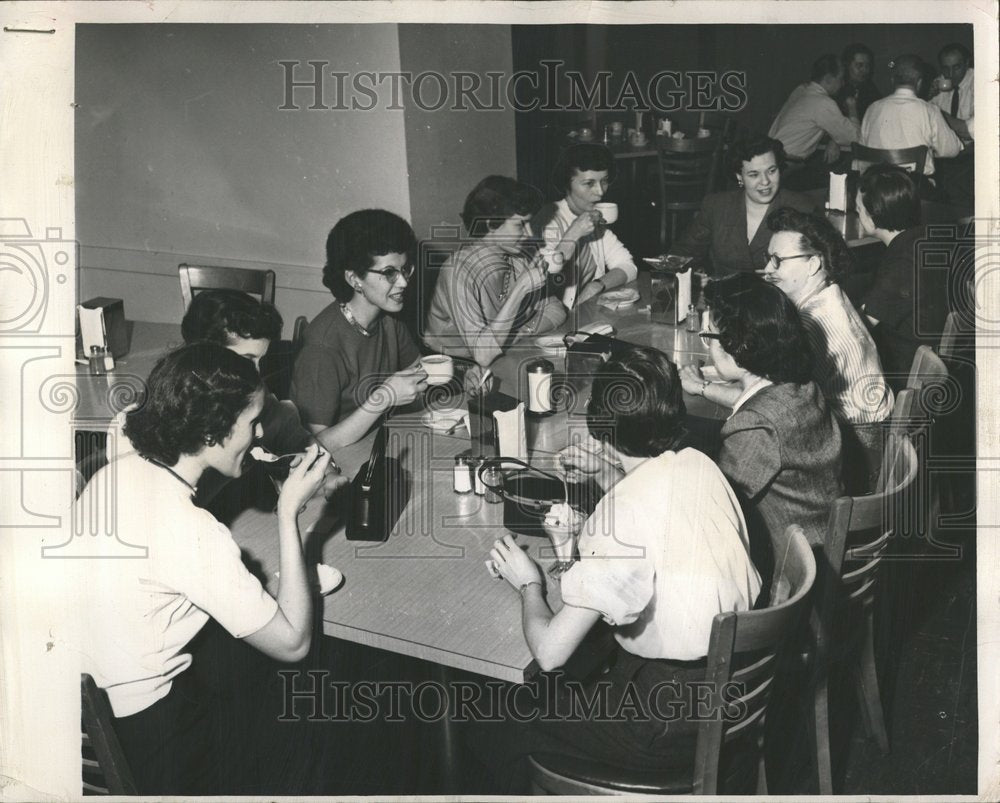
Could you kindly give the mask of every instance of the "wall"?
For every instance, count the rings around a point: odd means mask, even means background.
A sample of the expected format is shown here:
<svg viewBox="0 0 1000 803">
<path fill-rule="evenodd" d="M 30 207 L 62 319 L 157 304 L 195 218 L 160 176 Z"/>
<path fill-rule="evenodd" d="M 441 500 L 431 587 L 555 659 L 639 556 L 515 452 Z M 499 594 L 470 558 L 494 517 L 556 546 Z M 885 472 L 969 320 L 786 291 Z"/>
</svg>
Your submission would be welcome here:
<svg viewBox="0 0 1000 803">
<path fill-rule="evenodd" d="M 432 226 L 442 223 L 460 224 L 459 214 L 467 194 L 481 179 L 490 174 L 514 176 L 516 172 L 514 112 L 503 102 L 501 111 L 474 111 L 468 102 L 469 110 L 456 110 L 451 103 L 437 111 L 425 111 L 410 103 L 405 112 L 406 151 L 409 168 L 409 189 L 412 224 L 419 240 L 430 237 Z M 460 72 L 500 71 L 508 75 L 513 71 L 510 26 L 488 25 L 400 25 L 399 29 L 400 60 L 403 69 L 416 75 L 424 71 L 435 71 L 445 76 Z M 436 89 L 427 88 L 425 99 L 430 106 L 436 103 Z M 477 96 L 488 106 L 488 92 L 485 84 Z"/>
<path fill-rule="evenodd" d="M 311 110 L 312 90 L 297 90 L 294 100 L 301 110 L 282 110 L 285 74 L 278 60 L 329 61 L 328 70 L 399 70 L 399 45 L 395 24 L 358 25 L 79 25 L 76 56 L 76 153 L 77 235 L 82 247 L 81 296 L 108 295 L 125 298 L 127 316 L 137 320 L 178 321 L 182 312 L 176 268 L 182 261 L 274 268 L 278 275 L 278 305 L 286 316 L 286 334 L 295 314 L 316 315 L 330 300 L 320 281 L 326 232 L 340 216 L 358 207 L 381 206 L 409 218 L 410 208 L 403 112 L 377 108 L 366 112 Z M 323 103 L 335 103 L 335 86 L 326 82 Z M 298 81 L 312 76 L 310 67 L 295 73 Z"/>
</svg>

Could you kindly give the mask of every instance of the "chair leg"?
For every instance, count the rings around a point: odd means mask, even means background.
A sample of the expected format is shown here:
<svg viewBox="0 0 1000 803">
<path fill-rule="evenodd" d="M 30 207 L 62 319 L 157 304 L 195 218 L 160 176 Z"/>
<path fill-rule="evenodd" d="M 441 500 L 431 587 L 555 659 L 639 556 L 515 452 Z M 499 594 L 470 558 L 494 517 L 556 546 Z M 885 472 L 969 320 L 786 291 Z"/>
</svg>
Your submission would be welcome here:
<svg viewBox="0 0 1000 803">
<path fill-rule="evenodd" d="M 825 669 L 817 672 L 813 684 L 813 710 L 809 719 L 810 738 L 816 763 L 818 785 L 820 795 L 833 795 L 832 778 L 832 769 L 830 747 L 830 734 L 828 708 L 828 680 Z"/>
<path fill-rule="evenodd" d="M 876 668 L 871 614 L 869 613 L 866 623 L 866 632 L 863 637 L 858 676 L 859 689 L 862 700 L 863 715 L 883 755 L 889 753 L 889 743 L 883 713 Z"/>
<path fill-rule="evenodd" d="M 768 793 L 768 789 L 766 771 L 765 753 L 762 748 L 758 766 L 758 774 L 756 791 L 756 795 L 761 796 L 766 796 Z"/>
</svg>

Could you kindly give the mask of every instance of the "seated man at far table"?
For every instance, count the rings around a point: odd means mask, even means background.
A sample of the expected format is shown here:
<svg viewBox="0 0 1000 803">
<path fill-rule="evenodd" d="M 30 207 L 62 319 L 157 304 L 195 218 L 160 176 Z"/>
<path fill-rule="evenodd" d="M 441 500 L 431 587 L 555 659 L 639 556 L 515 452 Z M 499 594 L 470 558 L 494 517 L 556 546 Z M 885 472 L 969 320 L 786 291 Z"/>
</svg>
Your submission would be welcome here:
<svg viewBox="0 0 1000 803">
<path fill-rule="evenodd" d="M 962 150 L 962 143 L 946 122 L 939 108 L 918 97 L 924 81 L 919 57 L 905 53 L 894 60 L 892 68 L 893 94 L 872 104 L 863 120 L 861 141 L 864 146 L 883 149 L 899 149 L 925 145 L 928 149 L 924 167 L 924 175 L 931 178 L 935 172 L 935 158 L 956 157 Z"/>
<path fill-rule="evenodd" d="M 790 189 L 804 189 L 825 184 L 828 171 L 838 166 L 842 148 L 847 148 L 860 137 L 860 121 L 857 110 L 857 98 L 852 95 L 843 99 L 848 115 L 842 114 L 835 98 L 844 85 L 844 66 L 839 58 L 831 53 L 817 59 L 813 65 L 810 80 L 794 89 L 771 125 L 768 135 L 782 142 L 788 157 L 806 163 L 804 168 L 786 180 L 786 187 Z M 817 150 L 825 139 L 826 143 L 824 150 Z"/>
<path fill-rule="evenodd" d="M 929 102 L 941 109 L 947 123 L 962 139 L 969 140 L 974 139 L 974 72 L 971 66 L 971 55 L 965 47 L 957 43 L 951 43 L 940 50 L 938 57 L 940 76 L 931 85 Z"/>
</svg>

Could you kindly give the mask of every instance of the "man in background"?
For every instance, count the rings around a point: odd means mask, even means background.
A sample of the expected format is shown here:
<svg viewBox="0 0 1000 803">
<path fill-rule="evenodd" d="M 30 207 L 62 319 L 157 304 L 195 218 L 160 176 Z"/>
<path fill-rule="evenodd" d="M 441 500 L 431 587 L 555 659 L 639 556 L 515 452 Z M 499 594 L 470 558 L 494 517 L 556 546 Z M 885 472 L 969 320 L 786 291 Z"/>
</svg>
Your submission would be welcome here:
<svg viewBox="0 0 1000 803">
<path fill-rule="evenodd" d="M 923 174 L 928 178 L 934 175 L 936 158 L 956 157 L 962 150 L 962 143 L 946 122 L 939 107 L 917 97 L 923 82 L 920 58 L 911 54 L 905 54 L 896 58 L 892 65 L 893 94 L 872 104 L 865 116 L 861 131 L 861 141 L 864 146 L 883 149 L 900 149 L 924 145 L 928 148 Z"/>
<path fill-rule="evenodd" d="M 823 185 L 830 170 L 842 166 L 841 149 L 848 147 L 860 138 L 860 121 L 857 110 L 857 99 L 851 95 L 845 98 L 846 116 L 842 114 L 835 98 L 844 86 L 844 68 L 839 58 L 831 53 L 818 58 L 812 67 L 811 80 L 795 88 L 770 127 L 769 136 L 781 141 L 791 162 L 799 162 L 803 167 L 790 170 L 784 183 L 789 189 L 804 189 Z"/>
</svg>

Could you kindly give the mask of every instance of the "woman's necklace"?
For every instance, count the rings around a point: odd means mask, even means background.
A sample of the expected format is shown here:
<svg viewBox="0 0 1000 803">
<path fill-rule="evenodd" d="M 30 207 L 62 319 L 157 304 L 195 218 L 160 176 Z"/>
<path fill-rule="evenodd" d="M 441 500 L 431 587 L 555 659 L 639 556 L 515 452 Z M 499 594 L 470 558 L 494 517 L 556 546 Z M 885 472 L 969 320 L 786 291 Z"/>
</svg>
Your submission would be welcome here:
<svg viewBox="0 0 1000 803">
<path fill-rule="evenodd" d="M 196 487 L 187 481 L 171 468 L 162 463 L 154 458 L 143 456 L 143 459 L 165 470 L 190 489 L 193 495 L 197 493 Z"/>
<path fill-rule="evenodd" d="M 339 306 L 341 311 L 345 318 L 352 326 L 355 330 L 365 337 L 372 337 L 373 333 L 360 324 L 355 317 L 346 303 L 340 303 Z"/>
</svg>

